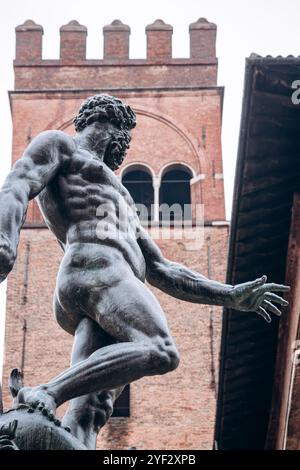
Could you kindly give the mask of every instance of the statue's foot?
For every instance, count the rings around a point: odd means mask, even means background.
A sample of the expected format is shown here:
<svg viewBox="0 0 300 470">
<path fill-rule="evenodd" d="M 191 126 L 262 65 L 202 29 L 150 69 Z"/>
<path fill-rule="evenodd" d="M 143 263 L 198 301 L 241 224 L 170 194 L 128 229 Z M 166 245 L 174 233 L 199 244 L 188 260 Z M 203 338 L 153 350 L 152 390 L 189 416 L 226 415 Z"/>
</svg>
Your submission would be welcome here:
<svg viewBox="0 0 300 470">
<path fill-rule="evenodd" d="M 47 392 L 47 390 L 41 386 L 31 388 L 29 387 L 23 387 L 19 392 L 16 398 L 15 404 L 18 406 L 18 404 L 25 404 L 32 408 L 37 410 L 41 412 L 51 420 L 55 421 L 55 413 L 57 405 L 53 396 Z"/>
</svg>

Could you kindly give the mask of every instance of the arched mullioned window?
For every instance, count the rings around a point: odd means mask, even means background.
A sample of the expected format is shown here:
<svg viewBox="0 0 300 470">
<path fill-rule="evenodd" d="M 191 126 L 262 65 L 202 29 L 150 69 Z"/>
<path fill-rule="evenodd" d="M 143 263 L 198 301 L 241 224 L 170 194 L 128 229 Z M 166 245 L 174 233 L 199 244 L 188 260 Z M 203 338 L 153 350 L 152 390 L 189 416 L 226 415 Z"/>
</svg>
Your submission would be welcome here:
<svg viewBox="0 0 300 470">
<path fill-rule="evenodd" d="M 135 166 L 131 169 L 129 168 L 126 172 L 122 178 L 122 183 L 127 189 L 131 195 L 135 203 L 138 207 L 142 205 L 146 207 L 146 212 L 140 211 L 140 216 L 141 220 L 150 220 L 152 215 L 151 210 L 154 203 L 154 192 L 153 187 L 152 176 L 147 168 L 140 165 L 139 166 Z"/>
<path fill-rule="evenodd" d="M 192 216 L 191 205 L 191 199 L 190 180 L 192 176 L 190 169 L 182 165 L 171 166 L 171 169 L 166 169 L 162 177 L 161 182 L 159 195 L 160 211 L 160 219 L 163 220 L 168 217 L 167 211 L 164 217 L 164 212 L 162 209 L 162 205 L 167 205 L 172 209 L 172 205 L 176 209 L 170 213 L 171 219 L 176 220 L 182 219 L 183 215 L 186 219 L 190 220 Z"/>
</svg>

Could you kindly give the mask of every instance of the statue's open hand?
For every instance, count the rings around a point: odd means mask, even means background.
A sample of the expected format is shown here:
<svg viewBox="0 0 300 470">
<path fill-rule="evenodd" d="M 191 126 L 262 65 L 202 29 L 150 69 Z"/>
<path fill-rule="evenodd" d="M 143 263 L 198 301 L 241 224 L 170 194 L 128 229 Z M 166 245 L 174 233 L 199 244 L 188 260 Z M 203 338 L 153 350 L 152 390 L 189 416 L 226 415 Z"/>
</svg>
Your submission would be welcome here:
<svg viewBox="0 0 300 470">
<path fill-rule="evenodd" d="M 273 292 L 289 292 L 290 287 L 273 283 L 266 283 L 267 279 L 266 275 L 262 277 L 254 281 L 244 283 L 234 286 L 231 292 L 232 300 L 231 307 L 237 310 L 244 311 L 251 311 L 255 312 L 264 318 L 269 324 L 271 321 L 271 317 L 268 311 L 280 317 L 281 313 L 278 307 L 273 304 L 277 304 L 280 306 L 287 306 L 288 302 Z"/>
</svg>

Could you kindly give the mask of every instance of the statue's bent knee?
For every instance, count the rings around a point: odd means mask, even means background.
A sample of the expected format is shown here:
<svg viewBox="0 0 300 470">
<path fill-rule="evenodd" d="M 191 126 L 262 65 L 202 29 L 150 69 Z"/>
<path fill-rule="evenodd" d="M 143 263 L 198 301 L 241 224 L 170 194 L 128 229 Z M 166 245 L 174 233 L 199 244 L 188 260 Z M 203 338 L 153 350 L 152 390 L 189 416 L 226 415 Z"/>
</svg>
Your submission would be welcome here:
<svg viewBox="0 0 300 470">
<path fill-rule="evenodd" d="M 154 369 L 155 373 L 160 374 L 164 374 L 170 372 L 174 370 L 178 367 L 180 360 L 179 354 L 173 342 L 169 339 L 164 339 L 160 338 L 154 342 L 153 350 L 151 356 L 151 364 Z"/>
</svg>

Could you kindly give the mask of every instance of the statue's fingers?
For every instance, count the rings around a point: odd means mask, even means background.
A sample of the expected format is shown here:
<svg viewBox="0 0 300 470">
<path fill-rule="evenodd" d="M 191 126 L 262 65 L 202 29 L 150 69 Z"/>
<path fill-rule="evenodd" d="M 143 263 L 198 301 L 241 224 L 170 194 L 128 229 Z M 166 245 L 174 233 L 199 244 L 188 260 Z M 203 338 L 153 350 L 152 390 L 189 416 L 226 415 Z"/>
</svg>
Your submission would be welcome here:
<svg viewBox="0 0 300 470">
<path fill-rule="evenodd" d="M 10 440 L 9 436 L 4 436 L 6 437 L 0 437 L 0 446 L 9 444 L 10 445 L 12 444 L 11 439 Z"/>
<path fill-rule="evenodd" d="M 264 296 L 267 300 L 280 304 L 282 306 L 288 306 L 288 302 L 286 300 L 279 296 L 273 293 L 267 292 L 266 292 Z"/>
<path fill-rule="evenodd" d="M 11 422 L 10 425 L 10 432 L 12 436 L 14 436 L 18 425 L 18 421 L 17 420 L 13 420 L 12 424 Z"/>
<path fill-rule="evenodd" d="M 266 277 L 265 275 L 253 281 L 246 282 L 242 284 L 241 283 L 241 287 L 246 288 L 250 290 L 260 287 L 264 285 L 267 279 L 267 275 Z"/>
<path fill-rule="evenodd" d="M 45 406 L 44 402 L 38 402 L 37 409 L 37 410 L 42 411 L 44 410 Z"/>
<path fill-rule="evenodd" d="M 3 445 L 3 447 L 1 443 L 0 444 L 0 451 L 11 451 L 16 450 L 16 447 L 12 444 Z"/>
<path fill-rule="evenodd" d="M 48 418 L 50 421 L 54 421 L 55 420 L 55 416 L 53 412 L 51 411 L 53 410 L 49 410 L 48 413 Z"/>
<path fill-rule="evenodd" d="M 268 300 L 264 300 L 263 305 L 263 307 L 269 310 L 273 313 L 278 316 L 281 316 L 281 311 L 274 305 L 269 301 Z"/>
<path fill-rule="evenodd" d="M 55 421 L 55 417 L 53 412 L 49 409 L 45 407 L 41 410 L 41 411 L 43 415 L 47 417 L 49 421 Z"/>
<path fill-rule="evenodd" d="M 3 451 L 3 447 L 6 446 L 13 446 L 13 444 L 11 440 L 7 438 L 5 439 L 0 439 L 0 447 Z"/>
<path fill-rule="evenodd" d="M 41 404 L 40 400 L 37 399 L 35 400 L 30 401 L 30 403 L 26 403 L 30 408 L 34 410 L 38 410 Z"/>
<path fill-rule="evenodd" d="M 39 407 L 39 409 L 43 415 L 47 417 L 50 421 L 54 421 L 55 418 L 53 413 L 52 410 L 51 410 L 44 405 L 43 407 Z"/>
<path fill-rule="evenodd" d="M 274 283 L 267 283 L 269 284 L 265 284 L 262 289 L 265 291 L 263 292 L 270 292 L 268 291 L 275 292 L 289 292 L 290 288 L 290 286 L 283 285 Z"/>
<path fill-rule="evenodd" d="M 271 323 L 271 318 L 269 314 L 267 312 L 263 307 L 259 307 L 257 311 L 255 312 L 257 313 L 264 318 L 267 323 Z"/>
</svg>

